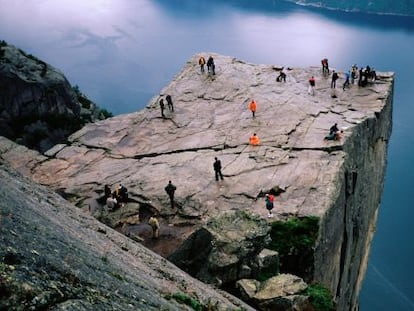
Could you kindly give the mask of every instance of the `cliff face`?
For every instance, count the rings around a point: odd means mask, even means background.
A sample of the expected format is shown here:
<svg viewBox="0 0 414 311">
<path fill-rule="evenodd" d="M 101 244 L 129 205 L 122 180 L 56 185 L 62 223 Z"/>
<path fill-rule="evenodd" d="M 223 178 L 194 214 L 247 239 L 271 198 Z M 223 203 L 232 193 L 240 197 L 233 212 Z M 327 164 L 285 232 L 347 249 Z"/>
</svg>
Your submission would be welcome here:
<svg viewBox="0 0 414 311">
<path fill-rule="evenodd" d="M 319 281 L 329 288 L 338 303 L 338 310 L 352 310 L 356 305 L 360 286 L 364 273 L 382 190 L 386 159 L 387 143 L 391 130 L 393 73 L 377 72 L 378 78 L 363 88 L 355 85 L 343 92 L 340 86 L 335 90 L 330 89 L 330 78 L 323 78 L 318 67 L 304 69 L 292 68 L 288 70 L 286 82 L 275 82 L 279 69 L 274 66 L 249 64 L 233 58 L 215 54 L 216 75 L 201 73 L 198 64 L 198 56 L 194 56 L 168 86 L 160 92 L 162 96 L 171 94 L 174 104 L 174 112 L 165 111 L 165 118 L 161 116 L 158 99 L 154 98 L 145 110 L 87 125 L 70 137 L 68 144 L 58 145 L 41 155 L 18 146 L 5 139 L 0 140 L 1 158 L 39 183 L 49 186 L 80 207 L 93 211 L 101 209 L 95 199 L 102 195 L 104 184 L 115 186 L 121 183 L 129 189 L 130 203 L 114 213 L 98 212 L 100 218 L 105 219 L 115 227 L 166 257 L 172 254 L 193 233 L 227 211 L 242 210 L 267 219 L 269 225 L 295 217 L 317 216 L 319 220 L 318 231 L 306 274 L 300 276 L 309 281 Z M 253 260 L 248 260 L 237 253 L 238 262 L 231 250 L 228 254 L 217 256 L 223 262 L 214 266 L 230 268 L 221 263 L 231 262 L 231 269 L 216 284 L 235 276 L 254 277 Z M 149 242 L 145 224 L 148 216 L 155 213 L 161 218 L 161 235 L 158 240 Z M 250 232 L 235 232 L 235 227 L 228 225 L 229 233 L 220 232 L 220 239 L 213 238 L 207 248 L 214 252 L 220 251 L 222 237 L 228 236 L 235 241 L 248 241 L 237 237 Z M 274 218 L 268 218 L 261 193 L 276 192 Z M 344 138 L 339 141 L 327 141 L 323 139 L 334 122 L 344 129 Z M 164 188 L 169 179 L 177 186 L 174 208 L 171 208 Z M 213 162 L 216 156 L 222 161 L 224 181 L 214 180 Z M 309 76 L 316 76 L 315 96 L 307 94 Z M 254 119 L 247 106 L 252 97 L 258 102 L 258 109 Z M 262 139 L 260 146 L 250 146 L 247 141 L 254 132 Z M 267 245 L 262 245 L 255 253 L 246 252 L 250 258 L 257 256 Z M 142 223 L 133 223 L 127 218 L 139 214 Z M 185 253 L 173 255 L 185 263 Z M 207 255 L 211 263 L 214 256 Z M 209 273 L 207 279 L 215 278 Z"/>
<path fill-rule="evenodd" d="M 41 60 L 1 41 L 0 46 L 0 131 L 2 135 L 29 147 L 43 152 L 58 143 L 66 142 L 67 137 L 86 123 L 104 118 L 99 109 L 80 93 L 76 93 L 62 73 L 52 66 Z M 81 106 L 80 100 L 86 104 Z"/>
</svg>

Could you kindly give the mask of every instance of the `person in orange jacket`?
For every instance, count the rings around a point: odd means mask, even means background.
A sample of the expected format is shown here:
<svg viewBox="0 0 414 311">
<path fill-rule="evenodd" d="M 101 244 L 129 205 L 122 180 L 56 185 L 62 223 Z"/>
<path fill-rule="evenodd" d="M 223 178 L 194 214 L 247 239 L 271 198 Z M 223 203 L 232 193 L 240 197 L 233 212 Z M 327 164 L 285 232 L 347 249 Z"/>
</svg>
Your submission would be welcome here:
<svg viewBox="0 0 414 311">
<path fill-rule="evenodd" d="M 249 109 L 251 110 L 253 118 L 255 118 L 255 113 L 257 109 L 257 104 L 255 100 L 253 98 L 249 104 Z"/>
<path fill-rule="evenodd" d="M 260 140 L 258 136 L 257 136 L 255 132 L 250 138 L 250 141 L 249 141 L 251 145 L 255 146 L 260 144 Z"/>
</svg>

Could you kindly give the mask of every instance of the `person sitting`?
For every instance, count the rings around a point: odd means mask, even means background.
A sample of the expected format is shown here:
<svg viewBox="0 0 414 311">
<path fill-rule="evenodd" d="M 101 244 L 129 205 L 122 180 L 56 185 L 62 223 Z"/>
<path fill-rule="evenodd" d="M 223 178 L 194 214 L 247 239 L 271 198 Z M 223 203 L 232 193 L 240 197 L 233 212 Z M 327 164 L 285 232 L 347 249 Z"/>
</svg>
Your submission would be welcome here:
<svg viewBox="0 0 414 311">
<path fill-rule="evenodd" d="M 114 195 L 115 194 L 111 194 L 108 198 L 107 197 L 106 204 L 109 210 L 112 211 L 116 210 L 119 206 L 118 202 Z"/>
<path fill-rule="evenodd" d="M 252 145 L 255 146 L 260 144 L 260 140 L 258 136 L 257 136 L 255 132 L 250 138 L 249 142 L 251 146 Z"/>
<path fill-rule="evenodd" d="M 343 130 L 339 131 L 339 130 L 335 132 L 333 132 L 331 133 L 326 136 L 325 136 L 324 140 L 340 140 L 343 136 Z"/>
<path fill-rule="evenodd" d="M 330 136 L 331 135 L 335 133 L 339 130 L 337 126 L 337 123 L 336 123 L 332 126 L 331 127 L 329 131 Z"/>
</svg>

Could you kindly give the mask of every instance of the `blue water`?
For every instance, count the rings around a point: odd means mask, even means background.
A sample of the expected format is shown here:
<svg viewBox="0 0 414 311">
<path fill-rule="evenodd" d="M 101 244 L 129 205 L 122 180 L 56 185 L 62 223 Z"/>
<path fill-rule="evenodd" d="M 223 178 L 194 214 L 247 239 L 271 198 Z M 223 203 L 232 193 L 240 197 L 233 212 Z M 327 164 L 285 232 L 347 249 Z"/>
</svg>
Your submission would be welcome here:
<svg viewBox="0 0 414 311">
<path fill-rule="evenodd" d="M 79 86 L 81 90 L 100 105 L 116 114 L 131 112 L 140 109 L 168 83 L 192 55 L 201 51 L 209 51 L 234 56 L 247 62 L 294 66 L 319 66 L 322 57 L 329 57 L 330 65 L 342 71 L 354 63 L 362 66 L 369 65 L 380 71 L 396 71 L 394 105 L 394 127 L 389 149 L 387 173 L 377 228 L 365 281 L 360 297 L 360 311 L 401 311 L 414 310 L 414 250 L 411 242 L 414 236 L 414 212 L 411 195 L 414 180 L 413 153 L 414 111 L 411 107 L 414 93 L 413 74 L 414 18 L 345 13 L 302 7 L 280 1 L 219 0 L 91 0 L 85 1 L 53 0 L 0 0 L 0 38 L 48 62 L 63 71 L 71 83 Z"/>
</svg>

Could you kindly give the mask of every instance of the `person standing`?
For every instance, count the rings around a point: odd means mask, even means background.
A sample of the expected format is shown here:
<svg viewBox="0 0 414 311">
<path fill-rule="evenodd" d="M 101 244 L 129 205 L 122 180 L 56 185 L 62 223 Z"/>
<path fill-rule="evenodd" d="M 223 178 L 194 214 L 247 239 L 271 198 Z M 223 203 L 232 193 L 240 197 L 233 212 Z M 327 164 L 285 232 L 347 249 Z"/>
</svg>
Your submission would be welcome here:
<svg viewBox="0 0 414 311">
<path fill-rule="evenodd" d="M 164 119 L 165 118 L 164 111 L 165 107 L 164 100 L 161 98 L 159 102 L 160 107 L 161 111 L 161 115 Z"/>
<path fill-rule="evenodd" d="M 171 208 L 174 208 L 174 195 L 176 188 L 176 187 L 173 183 L 172 185 L 171 179 L 165 188 L 165 190 L 168 195 L 170 199 Z"/>
<path fill-rule="evenodd" d="M 350 72 L 348 71 L 346 72 L 345 73 L 345 81 L 343 85 L 343 91 L 345 91 L 345 88 L 350 86 Z"/>
<path fill-rule="evenodd" d="M 336 81 L 338 78 L 339 77 L 337 72 L 334 69 L 332 73 L 331 88 L 336 88 Z"/>
<path fill-rule="evenodd" d="M 316 81 L 313 75 L 309 80 L 309 86 L 308 93 L 313 96 L 314 96 L 314 91 L 316 83 Z"/>
<path fill-rule="evenodd" d="M 215 75 L 215 67 L 214 60 L 212 56 L 210 56 L 207 62 L 207 66 L 209 74 L 211 71 L 212 75 Z"/>
<path fill-rule="evenodd" d="M 160 227 L 158 219 L 154 216 L 153 216 L 149 218 L 148 223 L 151 226 L 153 235 L 153 239 L 158 239 L 159 237 L 159 229 Z"/>
<path fill-rule="evenodd" d="M 172 100 L 171 95 L 167 94 L 166 97 L 166 99 L 169 111 L 172 112 L 174 112 L 174 108 Z"/>
<path fill-rule="evenodd" d="M 206 63 L 205 59 L 202 55 L 201 57 L 200 55 L 199 62 L 201 73 L 204 73 L 205 71 L 204 67 Z"/>
<path fill-rule="evenodd" d="M 215 157 L 215 161 L 213 165 L 214 168 L 216 181 L 218 181 L 220 176 L 220 179 L 223 180 L 223 176 L 221 170 L 222 169 L 221 162 L 217 157 Z"/>
<path fill-rule="evenodd" d="M 273 217 L 273 215 L 272 211 L 274 207 L 274 196 L 271 194 L 266 194 L 265 199 L 266 204 L 266 208 L 268 211 L 268 216 L 269 218 Z"/>
<path fill-rule="evenodd" d="M 252 117 L 255 118 L 255 113 L 257 109 L 257 104 L 255 100 L 253 99 L 252 99 L 249 104 L 249 109 L 250 109 L 252 113 Z"/>
</svg>

